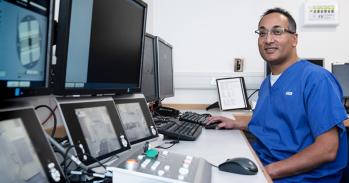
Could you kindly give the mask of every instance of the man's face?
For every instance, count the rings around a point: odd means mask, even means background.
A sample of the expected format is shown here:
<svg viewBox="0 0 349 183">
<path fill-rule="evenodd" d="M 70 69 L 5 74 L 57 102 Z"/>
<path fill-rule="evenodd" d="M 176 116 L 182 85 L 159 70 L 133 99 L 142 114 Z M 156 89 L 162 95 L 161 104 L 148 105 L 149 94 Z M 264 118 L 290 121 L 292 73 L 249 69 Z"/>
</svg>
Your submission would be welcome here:
<svg viewBox="0 0 349 183">
<path fill-rule="evenodd" d="M 295 48 L 297 44 L 297 34 L 292 34 L 285 32 L 279 35 L 275 35 L 269 32 L 264 36 L 259 36 L 258 41 L 259 51 L 263 59 L 272 65 L 278 65 L 284 63 L 287 59 L 291 57 Z M 283 28 L 288 29 L 288 22 L 287 17 L 281 14 L 277 13 L 272 13 L 263 17 L 260 22 L 258 29 L 261 30 L 265 30 L 269 31 L 275 28 Z"/>
</svg>

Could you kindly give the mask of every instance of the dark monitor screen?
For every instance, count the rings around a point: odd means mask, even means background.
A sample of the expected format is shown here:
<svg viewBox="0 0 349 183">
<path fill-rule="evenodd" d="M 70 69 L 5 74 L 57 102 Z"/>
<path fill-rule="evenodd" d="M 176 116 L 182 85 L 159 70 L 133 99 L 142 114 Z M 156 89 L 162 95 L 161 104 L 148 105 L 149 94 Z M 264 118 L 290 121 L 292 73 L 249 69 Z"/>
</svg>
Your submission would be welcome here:
<svg viewBox="0 0 349 183">
<path fill-rule="evenodd" d="M 155 37 L 149 34 L 146 34 L 145 36 L 143 61 L 142 70 L 142 81 L 141 90 L 145 97 L 147 101 L 148 102 L 153 102 L 157 100 L 158 93 L 157 90 L 157 83 L 155 52 Z"/>
<path fill-rule="evenodd" d="M 49 182 L 65 182 L 60 166 L 56 160 L 52 149 L 46 138 L 43 130 L 32 108 L 22 108 L 20 109 L 14 109 L 0 110 L 0 144 L 1 148 L 0 153 L 0 160 L 1 164 L 0 168 L 1 176 L 1 182 L 23 182 L 34 183 L 38 182 L 42 183 Z M 58 173 L 56 180 L 52 178 L 48 164 L 51 164 Z"/>
<path fill-rule="evenodd" d="M 55 71 L 57 76 L 55 93 L 63 95 L 80 94 L 107 94 L 130 93 L 140 91 L 141 71 L 141 66 L 146 15 L 147 5 L 139 0 L 61 0 L 60 13 L 59 17 L 61 26 L 58 31 L 57 50 L 57 55 L 58 59 Z"/>
<path fill-rule="evenodd" d="M 349 63 L 344 63 L 346 64 L 332 64 L 332 73 L 333 73 L 340 84 L 342 88 L 344 97 L 349 98 Z"/>
<path fill-rule="evenodd" d="M 156 129 L 146 102 L 144 98 L 115 98 L 114 101 L 122 123 L 127 136 L 131 144 L 135 144 L 139 142 L 142 142 L 146 140 L 154 138 L 158 136 Z"/>
<path fill-rule="evenodd" d="M 307 58 L 304 60 L 307 60 L 312 63 L 319 66 L 324 67 L 324 59 L 318 59 L 314 58 L 316 59 L 312 58 L 308 59 Z"/>
<path fill-rule="evenodd" d="M 319 66 L 324 67 L 324 59 L 318 58 L 305 58 L 304 60 L 310 61 L 309 62 Z M 268 76 L 271 72 L 269 65 L 266 63 L 266 76 Z"/>
<path fill-rule="evenodd" d="M 130 148 L 130 147 L 115 107 L 115 105 L 112 99 L 100 99 L 59 99 L 59 106 L 63 114 L 65 126 L 67 127 L 67 133 L 71 143 L 80 148 L 76 148 L 77 154 L 89 154 L 91 157 L 81 159 L 87 166 L 96 162 L 94 158 L 101 160 L 114 155 Z"/>
<path fill-rule="evenodd" d="M 48 69 L 51 57 L 51 35 L 52 29 L 54 8 L 53 10 L 54 0 L 36 0 L 26 1 L 2 0 L 0 3 L 0 57 L 0 98 L 10 98 L 15 97 L 48 94 Z"/>
<path fill-rule="evenodd" d="M 173 62 L 172 47 L 170 44 L 161 39 L 161 38 L 157 37 L 157 57 L 158 85 L 159 99 L 161 99 L 174 96 L 173 66 Z"/>
</svg>

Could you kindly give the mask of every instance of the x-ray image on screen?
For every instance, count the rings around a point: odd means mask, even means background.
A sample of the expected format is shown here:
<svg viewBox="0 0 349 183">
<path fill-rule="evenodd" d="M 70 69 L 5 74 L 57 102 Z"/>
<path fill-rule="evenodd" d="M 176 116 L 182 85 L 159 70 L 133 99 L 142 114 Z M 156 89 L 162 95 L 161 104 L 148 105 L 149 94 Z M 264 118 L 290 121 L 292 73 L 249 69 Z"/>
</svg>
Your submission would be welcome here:
<svg viewBox="0 0 349 183">
<path fill-rule="evenodd" d="M 131 142 L 148 137 L 151 135 L 141 108 L 139 104 L 140 103 L 127 103 L 123 104 L 118 104 L 116 105 L 123 125 L 125 131 L 128 138 Z"/>
<path fill-rule="evenodd" d="M 109 153 L 116 150 L 120 149 L 120 144 L 116 135 L 111 119 L 105 106 L 98 107 L 84 108 L 75 109 L 75 113 L 80 125 L 90 152 L 90 155 L 94 157 L 98 157 Z"/>
<path fill-rule="evenodd" d="M 1 182 L 18 183 L 38 183 L 49 182 L 45 174 L 40 162 L 27 133 L 20 118 L 15 119 L 0 121 L 0 162 Z"/>
<path fill-rule="evenodd" d="M 46 16 L 47 7 L 37 4 L 36 8 L 41 11 L 36 11 L 35 8 L 25 8 L 10 2 L 0 0 L 0 53 L 1 57 L 0 68 L 0 80 L 19 81 L 43 81 L 45 76 L 46 62 L 47 40 L 48 17 Z M 19 86 L 24 87 L 29 87 L 30 83 L 23 83 Z M 18 85 L 12 86 L 11 85 L 7 87 L 18 87 Z"/>
</svg>

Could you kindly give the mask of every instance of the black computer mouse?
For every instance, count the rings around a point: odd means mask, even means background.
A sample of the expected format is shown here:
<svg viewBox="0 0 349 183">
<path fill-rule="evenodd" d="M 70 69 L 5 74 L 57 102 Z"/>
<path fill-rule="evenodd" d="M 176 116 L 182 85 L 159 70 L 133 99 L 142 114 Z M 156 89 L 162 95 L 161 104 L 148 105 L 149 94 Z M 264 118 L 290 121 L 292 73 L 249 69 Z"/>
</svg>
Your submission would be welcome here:
<svg viewBox="0 0 349 183">
<path fill-rule="evenodd" d="M 222 121 L 214 121 L 209 124 L 206 124 L 205 127 L 205 129 L 218 129 L 218 124 L 222 123 L 220 122 Z"/>
<path fill-rule="evenodd" d="M 246 175 L 253 175 L 257 174 L 258 170 L 258 169 L 255 163 L 251 160 L 247 158 L 231 158 L 233 159 L 228 159 L 223 163 L 222 163 L 218 166 L 219 170 L 228 172 Z"/>
</svg>

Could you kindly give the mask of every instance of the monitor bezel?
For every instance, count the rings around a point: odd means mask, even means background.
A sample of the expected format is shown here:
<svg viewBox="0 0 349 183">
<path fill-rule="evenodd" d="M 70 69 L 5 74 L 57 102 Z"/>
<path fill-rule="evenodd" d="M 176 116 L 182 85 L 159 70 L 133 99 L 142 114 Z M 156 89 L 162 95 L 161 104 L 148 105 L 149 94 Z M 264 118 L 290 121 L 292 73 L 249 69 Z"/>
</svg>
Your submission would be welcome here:
<svg viewBox="0 0 349 183">
<path fill-rule="evenodd" d="M 81 95 L 99 96 L 102 95 L 110 96 L 124 94 L 128 94 L 142 91 L 141 90 L 141 81 L 142 73 L 141 75 L 142 67 L 142 63 L 140 60 L 139 73 L 139 77 L 137 87 L 131 88 L 120 88 L 104 89 L 72 88 L 65 88 L 66 73 L 68 52 L 69 39 L 70 21 L 72 4 L 72 0 L 60 0 L 59 17 L 59 28 L 57 31 L 57 49 L 56 53 L 57 59 L 57 63 L 53 67 L 52 75 L 54 77 L 52 85 L 52 93 L 62 96 Z M 143 59 L 144 41 L 144 37 L 146 28 L 147 10 L 147 4 L 141 0 L 131 0 L 144 8 L 143 17 L 142 36 L 141 45 L 140 49 L 141 49 L 140 59 Z"/>
<path fill-rule="evenodd" d="M 323 67 L 324 67 L 325 61 L 325 59 L 323 58 L 304 58 L 301 60 L 305 60 L 315 65 L 317 65 Z M 271 74 L 271 70 L 269 65 L 266 61 L 265 64 L 265 77 L 266 77 Z M 317 64 L 319 63 L 314 63 L 314 61 L 321 61 L 321 65 Z"/>
<path fill-rule="evenodd" d="M 33 146 L 41 165 L 44 170 L 46 175 L 50 182 L 55 182 L 51 176 L 50 170 L 47 165 L 50 163 L 54 163 L 56 169 L 59 173 L 61 177 L 60 182 L 65 182 L 64 174 L 56 158 L 53 150 L 50 144 L 45 135 L 45 132 L 40 123 L 33 108 L 31 107 L 16 107 L 10 108 L 0 109 L 0 121 L 9 120 L 17 118 L 20 118 Z"/>
<path fill-rule="evenodd" d="M 146 101 L 145 98 L 135 98 L 129 97 L 127 98 L 114 98 L 114 101 L 115 105 L 121 104 L 134 103 L 138 103 L 142 110 L 143 116 L 145 119 L 147 123 L 147 126 L 151 135 L 147 137 L 135 140 L 136 141 L 130 141 L 131 146 L 132 145 L 149 140 L 157 138 L 159 135 L 152 117 L 150 112 Z M 155 134 L 152 133 L 152 129 L 150 128 L 154 128 L 156 132 Z M 117 106 L 115 106 L 118 112 L 119 113 Z M 120 120 L 122 121 L 121 118 Z"/>
<path fill-rule="evenodd" d="M 46 33 L 47 37 L 46 46 L 45 62 L 45 67 L 44 86 L 36 87 L 7 87 L 6 84 L 7 81 L 0 81 L 0 100 L 5 99 L 23 97 L 46 95 L 50 94 L 50 90 L 49 86 L 50 78 L 49 73 L 52 60 L 52 49 L 54 37 L 54 28 L 55 30 L 54 23 L 55 1 L 56 0 L 50 0 L 47 23 L 48 23 Z"/>
<path fill-rule="evenodd" d="M 71 145 L 78 145 L 80 141 L 83 146 L 86 153 L 90 154 L 90 152 L 77 118 L 74 112 L 75 109 L 80 108 L 84 108 L 99 107 L 104 106 L 106 107 L 113 126 L 116 133 L 116 136 L 120 145 L 120 148 L 116 150 L 106 154 L 98 157 L 93 157 L 98 160 L 102 160 L 116 155 L 120 153 L 130 149 L 130 144 L 128 140 L 125 132 L 121 123 L 121 120 L 116 110 L 114 102 L 112 98 L 107 98 L 104 97 L 100 98 L 81 98 L 77 99 L 67 98 L 58 98 L 58 107 L 62 116 L 63 122 Z M 86 161 L 81 157 L 80 160 L 86 165 L 96 164 L 96 161 L 88 157 Z M 75 148 L 75 155 L 83 154 L 82 148 Z M 123 139 L 120 137 L 123 136 L 127 143 L 127 145 L 123 147 Z"/>
<path fill-rule="evenodd" d="M 173 46 L 169 43 L 167 42 L 163 39 L 158 36 L 156 36 L 156 66 L 157 70 L 158 88 L 158 96 L 159 100 L 170 97 L 174 97 L 175 93 L 174 84 L 174 79 L 173 56 Z M 159 42 L 167 46 L 171 49 L 171 61 L 172 79 L 172 93 L 170 94 L 166 94 L 162 95 L 161 92 L 161 88 L 160 77 L 159 72 L 160 74 L 159 59 Z"/>
<path fill-rule="evenodd" d="M 331 66 L 331 72 L 334 76 L 338 82 L 340 84 L 341 84 L 340 81 L 339 82 L 334 72 L 332 71 L 334 71 L 334 67 L 337 66 L 343 65 L 344 66 L 349 67 L 349 62 L 345 62 L 347 63 L 332 63 Z M 347 97 L 344 92 L 343 90 L 343 97 L 345 98 L 349 98 L 349 93 Z M 341 86 L 342 91 L 343 89 L 343 87 Z M 349 81 L 349 78 L 348 79 Z"/>
<path fill-rule="evenodd" d="M 154 78 L 155 91 L 154 95 L 149 97 L 150 96 L 145 96 L 146 101 L 149 102 L 155 102 L 159 100 L 158 93 L 158 80 L 157 73 L 156 56 L 156 36 L 152 35 L 153 34 L 146 33 L 144 39 L 147 37 L 149 37 L 153 42 L 153 53 L 154 61 L 153 59 L 154 73 Z M 144 50 L 143 48 L 142 72 L 142 78 L 141 87 L 143 83 L 143 78 L 144 56 Z M 143 90 L 142 87 L 141 90 L 141 91 L 144 95 Z M 144 42 L 144 49 L 145 47 L 145 40 Z"/>
</svg>

